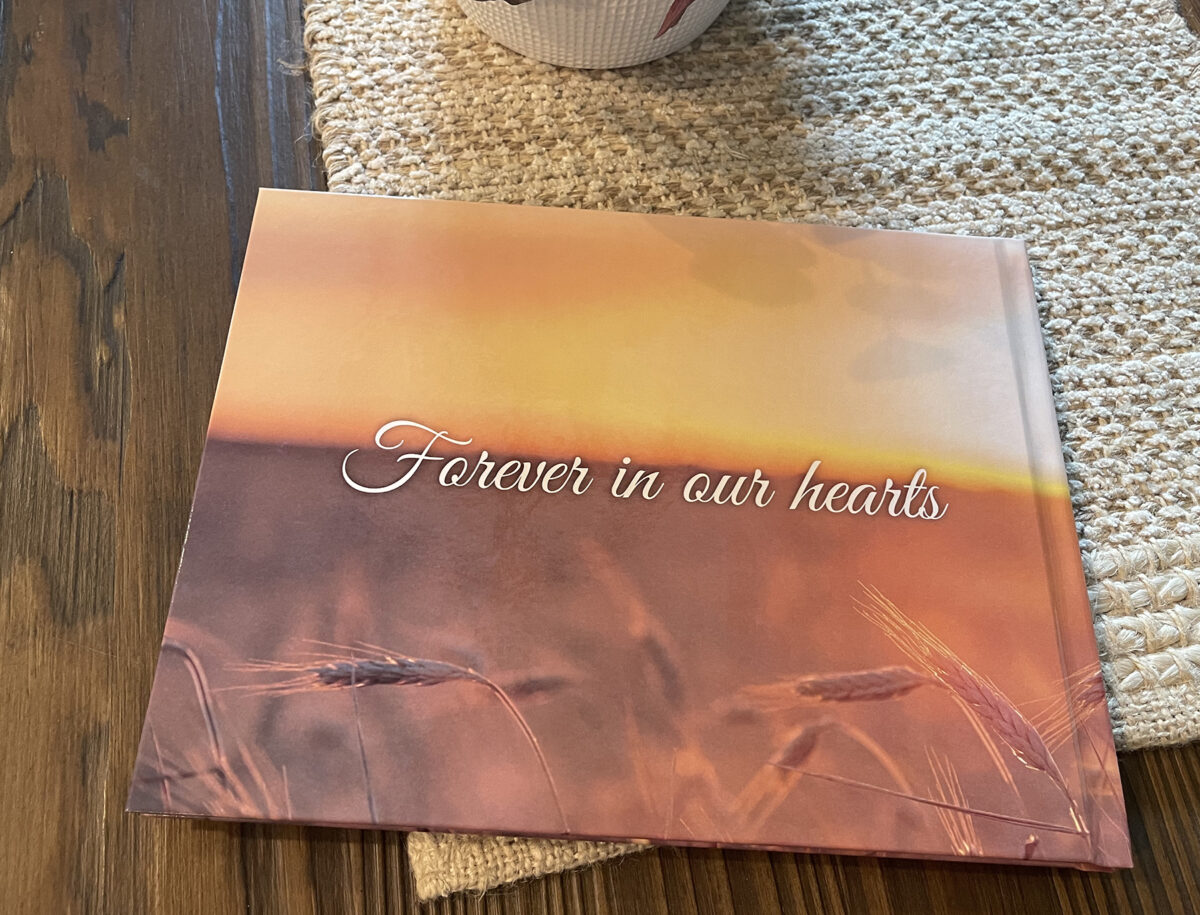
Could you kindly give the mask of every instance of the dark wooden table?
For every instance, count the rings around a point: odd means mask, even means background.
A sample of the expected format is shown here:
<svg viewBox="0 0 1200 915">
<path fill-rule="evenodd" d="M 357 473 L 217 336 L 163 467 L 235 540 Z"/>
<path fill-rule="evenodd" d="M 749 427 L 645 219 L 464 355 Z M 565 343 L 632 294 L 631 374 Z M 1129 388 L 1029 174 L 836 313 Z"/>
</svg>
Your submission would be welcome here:
<svg viewBox="0 0 1200 915">
<path fill-rule="evenodd" d="M 396 834 L 157 820 L 126 815 L 123 805 L 186 520 L 256 190 L 260 185 L 320 189 L 319 151 L 307 124 L 308 100 L 302 68 L 301 0 L 156 0 L 0 0 L 0 605 L 4 642 L 0 665 L 0 910 L 11 912 L 187 912 L 416 912 L 402 838 Z M 1126 755 L 1122 763 L 1136 857 L 1135 870 L 1117 875 L 762 853 L 662 850 L 563 876 L 432 905 L 430 911 L 691 913 L 1044 911 L 1185 912 L 1200 909 L 1200 747 Z"/>
</svg>

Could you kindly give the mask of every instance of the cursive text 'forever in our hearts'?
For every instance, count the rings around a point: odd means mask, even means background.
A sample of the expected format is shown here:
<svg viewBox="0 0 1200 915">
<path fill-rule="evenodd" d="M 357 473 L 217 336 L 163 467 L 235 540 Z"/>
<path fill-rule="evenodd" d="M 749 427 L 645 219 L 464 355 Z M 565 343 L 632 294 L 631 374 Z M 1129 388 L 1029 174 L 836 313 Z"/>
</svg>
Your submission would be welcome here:
<svg viewBox="0 0 1200 915">
<path fill-rule="evenodd" d="M 341 466 L 343 480 L 357 492 L 373 494 L 394 492 L 410 481 L 424 464 L 438 464 L 437 481 L 442 487 L 469 487 L 528 493 L 536 490 L 549 494 L 585 495 L 593 483 L 592 472 L 580 457 L 558 462 L 492 458 L 486 449 L 471 457 L 460 455 L 450 457 L 432 453 L 439 443 L 466 448 L 474 439 L 460 440 L 415 421 L 397 420 L 381 425 L 374 437 L 375 446 L 385 452 L 400 452 L 394 460 L 401 470 L 391 481 L 378 485 L 367 484 L 351 474 L 351 460 L 360 451 L 356 448 L 345 455 Z M 872 516 L 878 515 L 936 521 L 945 516 L 949 506 L 936 485 L 932 485 L 924 468 L 917 468 L 904 484 L 890 477 L 879 483 L 816 480 L 822 460 L 811 460 L 788 505 L 787 509 Z M 713 475 L 703 471 L 692 474 L 682 486 L 683 502 L 724 507 L 765 508 L 773 502 L 776 484 L 757 467 L 751 475 Z M 624 500 L 653 501 L 664 491 L 663 471 L 638 468 L 625 456 L 616 470 L 609 492 L 612 497 Z M 417 438 L 418 449 L 401 451 L 408 437 Z"/>
</svg>

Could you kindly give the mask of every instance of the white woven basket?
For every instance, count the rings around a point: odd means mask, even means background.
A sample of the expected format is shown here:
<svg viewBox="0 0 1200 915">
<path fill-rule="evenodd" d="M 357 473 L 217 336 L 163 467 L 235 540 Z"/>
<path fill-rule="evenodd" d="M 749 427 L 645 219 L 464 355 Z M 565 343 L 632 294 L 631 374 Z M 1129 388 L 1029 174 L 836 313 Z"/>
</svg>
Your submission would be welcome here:
<svg viewBox="0 0 1200 915">
<path fill-rule="evenodd" d="M 664 30 L 673 0 L 530 0 L 514 5 L 502 0 L 458 0 L 460 6 L 471 21 L 498 42 L 527 56 L 556 65 L 579 68 L 610 68 L 636 65 L 670 54 L 693 41 L 712 23 L 727 4 L 729 0 L 693 0 L 675 24 Z"/>
</svg>

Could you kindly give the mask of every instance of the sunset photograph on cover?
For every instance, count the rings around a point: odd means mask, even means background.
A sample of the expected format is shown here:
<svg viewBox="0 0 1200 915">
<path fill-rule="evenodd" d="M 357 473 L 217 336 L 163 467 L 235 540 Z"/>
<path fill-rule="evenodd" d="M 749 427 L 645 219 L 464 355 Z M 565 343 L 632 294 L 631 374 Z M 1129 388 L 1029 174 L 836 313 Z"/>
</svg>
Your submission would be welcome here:
<svg viewBox="0 0 1200 915">
<path fill-rule="evenodd" d="M 1028 264 L 1021 242 L 758 222 L 269 191 L 260 194 L 129 800 L 131 811 L 224 819 L 1113 867 L 1131 862 L 1122 795 Z"/>
</svg>

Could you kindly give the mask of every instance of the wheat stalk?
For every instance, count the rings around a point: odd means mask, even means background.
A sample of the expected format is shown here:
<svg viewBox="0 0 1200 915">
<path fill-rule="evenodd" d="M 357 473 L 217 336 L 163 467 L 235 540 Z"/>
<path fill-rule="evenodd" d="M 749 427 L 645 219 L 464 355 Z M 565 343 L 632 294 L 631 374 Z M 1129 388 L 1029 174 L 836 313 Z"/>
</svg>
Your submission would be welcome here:
<svg viewBox="0 0 1200 915">
<path fill-rule="evenodd" d="M 901 790 L 911 792 L 912 788 L 895 759 L 879 744 L 865 732 L 848 722 L 835 722 L 838 732 L 856 743 L 870 754 L 888 774 Z"/>
<path fill-rule="evenodd" d="M 734 801 L 733 807 L 746 823 L 757 810 L 757 814 L 752 823 L 754 829 L 759 829 L 793 791 L 805 773 L 805 765 L 818 746 L 820 739 L 827 734 L 839 735 L 854 742 L 873 757 L 904 792 L 911 792 L 912 788 L 894 758 L 864 731 L 848 723 L 829 717 L 824 717 L 804 725 L 790 732 L 772 757 L 751 779 Z"/>
<path fill-rule="evenodd" d="M 757 710 L 763 712 L 780 711 L 811 704 L 881 701 L 902 697 L 920 686 L 934 682 L 930 677 L 909 667 L 893 666 L 878 669 L 800 676 L 766 684 L 753 685 L 742 688 L 731 706 L 731 711 Z"/>
<path fill-rule="evenodd" d="M 579 549 L 590 571 L 604 586 L 615 603 L 623 609 L 626 615 L 628 633 L 641 649 L 642 656 L 656 676 L 663 697 L 674 710 L 679 711 L 685 707 L 685 680 L 679 658 L 680 652 L 670 631 L 650 612 L 639 590 L 609 553 L 593 541 L 584 541 Z"/>
<path fill-rule="evenodd" d="M 551 696 L 571 685 L 573 681 L 567 676 L 555 674 L 536 674 L 507 681 L 502 684 L 503 689 L 514 701 L 526 699 L 539 699 Z"/>
<path fill-rule="evenodd" d="M 693 809 L 697 807 L 712 823 L 721 841 L 729 841 L 724 825 L 716 823 L 708 812 L 707 806 L 714 807 L 723 814 L 731 808 L 732 801 L 725 790 L 715 766 L 691 733 L 690 729 L 684 728 L 685 737 L 683 744 L 675 748 L 671 761 L 670 799 L 668 810 L 668 817 L 674 816 L 674 811 L 685 812 L 691 803 Z"/>
<path fill-rule="evenodd" d="M 359 753 L 370 824 L 378 823 L 378 818 L 365 743 L 357 692 L 354 688 L 355 684 L 352 673 L 349 693 L 351 697 L 357 743 Z"/>
<path fill-rule="evenodd" d="M 950 806 L 935 808 L 937 816 L 948 836 L 956 854 L 964 856 L 980 856 L 982 852 L 973 819 L 963 811 L 969 808 L 956 771 L 949 759 L 938 755 L 931 749 L 927 749 L 927 755 L 933 775 L 936 799 Z M 957 806 L 963 810 L 950 809 Z"/>
<path fill-rule="evenodd" d="M 1064 778 L 1046 743 L 1037 730 L 1012 702 L 988 679 L 974 670 L 924 626 L 908 617 L 876 589 L 864 586 L 867 600 L 855 602 L 863 616 L 875 624 L 917 664 L 947 689 L 968 715 L 975 718 L 993 735 L 1026 767 L 1044 773 L 1055 785 L 1067 801 L 1076 832 L 1086 836 L 1087 830 Z"/>
<path fill-rule="evenodd" d="M 1040 712 L 1030 715 L 1029 719 L 1044 737 L 1051 748 L 1056 748 L 1067 742 L 1075 732 L 1078 720 L 1107 702 L 1107 695 L 1100 671 L 1080 671 L 1068 678 L 1066 696 L 1059 695 L 1051 698 Z"/>
<path fill-rule="evenodd" d="M 207 763 L 195 753 L 185 753 L 181 758 L 182 765 L 171 765 L 166 762 L 155 737 L 154 742 L 158 768 L 149 772 L 140 771 L 134 776 L 138 782 L 160 785 L 164 801 L 163 812 L 207 814 L 212 816 L 270 820 L 279 818 L 282 812 L 291 820 L 290 796 L 284 779 L 285 811 L 279 811 L 274 802 L 276 796 L 250 750 L 239 741 L 235 745 L 235 754 L 226 770 Z"/>
<path fill-rule="evenodd" d="M 717 710 L 723 709 L 727 720 L 751 718 L 761 713 L 784 711 L 808 705 L 832 702 L 882 701 L 902 697 L 923 684 L 942 685 L 938 680 L 909 667 L 893 666 L 870 670 L 801 676 L 769 684 L 746 687 L 740 690 L 737 698 L 717 703 Z M 1001 777 L 1012 791 L 1017 794 L 1016 785 L 993 739 L 974 713 L 968 713 L 968 719 Z"/>
<path fill-rule="evenodd" d="M 890 789 L 831 774 L 810 771 L 805 773 L 808 777 L 869 791 L 921 804 L 1005 823 L 1071 835 L 1080 835 L 1076 828 L 992 811 L 977 809 L 950 802 Z"/>
<path fill-rule="evenodd" d="M 300 663 L 257 662 L 251 668 L 275 671 L 293 671 L 299 673 L 297 677 L 270 685 L 269 690 L 289 692 L 315 688 L 337 688 L 358 689 L 378 686 L 433 687 L 458 682 L 475 684 L 489 691 L 505 709 L 517 725 L 536 756 L 551 793 L 565 832 L 571 831 L 558 789 L 539 741 L 525 718 L 505 690 L 495 682 L 474 669 L 443 661 L 387 653 L 371 658 L 330 659 L 323 662 Z"/>
<path fill-rule="evenodd" d="M 178 654 L 182 658 L 189 673 L 205 725 L 215 763 L 215 769 L 222 783 L 228 783 L 230 767 L 216 722 L 209 684 L 203 666 L 192 649 L 184 643 L 166 636 L 161 644 L 162 651 Z"/>
<path fill-rule="evenodd" d="M 234 743 L 236 758 L 250 778 L 249 782 L 242 778 L 227 752 L 219 729 L 210 685 L 202 663 L 194 651 L 183 641 L 167 636 L 162 643 L 162 652 L 179 655 L 187 669 L 206 730 L 212 763 L 207 764 L 187 753 L 183 758 L 184 766 L 170 768 L 164 759 L 156 730 L 150 728 L 158 769 L 147 774 L 139 773 L 136 777 L 140 782 L 159 783 L 164 802 L 164 810 L 186 812 L 191 810 L 215 815 L 273 819 L 278 816 L 272 801 L 273 795 L 252 753 L 236 739 Z"/>
<path fill-rule="evenodd" d="M 1102 673 L 1097 669 L 1084 668 L 1076 671 L 1066 678 L 1066 701 L 1073 704 L 1089 705 L 1107 698 Z M 1060 690 L 1055 693 L 1022 703 L 1024 708 L 1061 706 L 1065 698 Z M 1037 715 L 1030 715 L 1031 719 Z"/>
<path fill-rule="evenodd" d="M 643 804 L 647 810 L 653 811 L 657 808 L 658 794 L 654 786 L 645 743 L 632 705 L 627 696 L 624 704 L 625 732 L 627 750 L 634 773 L 635 782 Z M 668 806 L 666 817 L 669 825 L 672 812 Z"/>
<path fill-rule="evenodd" d="M 757 831 L 787 798 L 804 775 L 803 766 L 816 749 L 821 736 L 837 725 L 833 720 L 826 718 L 802 726 L 790 732 L 768 762 L 757 771 L 734 800 L 733 807 L 740 819 L 750 828 Z"/>
</svg>

